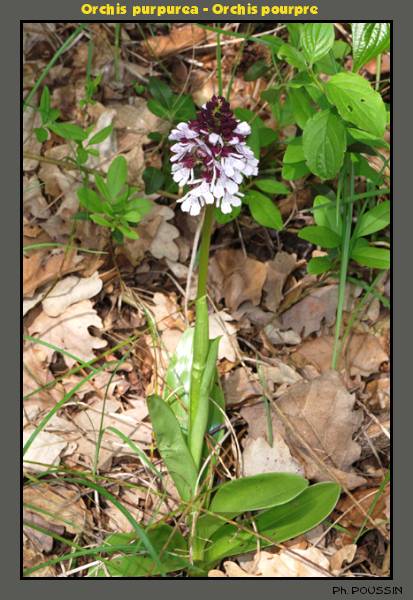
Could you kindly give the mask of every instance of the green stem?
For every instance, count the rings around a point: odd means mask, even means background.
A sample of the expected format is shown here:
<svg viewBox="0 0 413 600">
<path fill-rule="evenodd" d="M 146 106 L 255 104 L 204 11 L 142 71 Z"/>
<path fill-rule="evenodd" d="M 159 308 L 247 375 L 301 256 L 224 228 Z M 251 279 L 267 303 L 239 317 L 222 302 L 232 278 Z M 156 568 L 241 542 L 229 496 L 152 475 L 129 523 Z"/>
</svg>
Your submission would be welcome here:
<svg viewBox="0 0 413 600">
<path fill-rule="evenodd" d="M 336 370 L 341 347 L 340 346 L 340 337 L 344 307 L 347 276 L 348 265 L 349 261 L 351 235 L 353 212 L 353 204 L 344 205 L 344 231 L 342 243 L 342 247 L 339 284 L 338 299 L 336 323 L 334 345 L 332 359 L 332 369 Z M 354 196 L 354 166 L 351 164 L 350 187 L 350 194 Z"/>
<path fill-rule="evenodd" d="M 199 259 L 198 285 L 197 292 L 197 300 L 206 295 L 207 291 L 207 282 L 208 270 L 209 252 L 212 229 L 214 218 L 214 205 L 207 205 L 205 212 L 200 248 Z"/>
</svg>

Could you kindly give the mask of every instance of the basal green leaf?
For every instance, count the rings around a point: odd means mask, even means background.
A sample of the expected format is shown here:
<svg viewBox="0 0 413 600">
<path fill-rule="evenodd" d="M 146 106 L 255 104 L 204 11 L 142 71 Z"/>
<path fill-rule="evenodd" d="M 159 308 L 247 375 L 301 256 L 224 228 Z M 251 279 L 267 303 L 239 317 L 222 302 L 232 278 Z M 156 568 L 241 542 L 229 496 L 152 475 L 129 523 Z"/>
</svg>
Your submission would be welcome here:
<svg viewBox="0 0 413 600">
<path fill-rule="evenodd" d="M 288 473 L 264 473 L 231 481 L 219 486 L 211 502 L 209 510 L 215 513 L 228 513 L 241 514 L 248 511 L 262 510 L 288 502 L 300 494 L 308 485 L 308 481 L 299 475 Z"/>
<path fill-rule="evenodd" d="M 316 257 L 310 259 L 307 265 L 307 271 L 309 274 L 318 275 L 326 272 L 332 269 L 333 263 L 331 259 L 327 255 L 322 257 Z"/>
<path fill-rule="evenodd" d="M 197 470 L 177 419 L 168 404 L 161 397 L 153 395 L 148 398 L 148 407 L 151 420 L 156 439 L 158 450 L 168 469 L 168 471 L 182 499 L 188 501 L 192 498 L 195 488 L 197 477 Z"/>
<path fill-rule="evenodd" d="M 343 163 L 347 140 L 345 127 L 340 118 L 327 109 L 318 113 L 308 120 L 303 133 L 303 150 L 307 164 L 313 173 L 324 179 L 331 179 L 337 174 Z"/>
<path fill-rule="evenodd" d="M 306 489 L 292 501 L 265 511 L 253 520 L 259 533 L 275 543 L 281 543 L 298 536 L 312 529 L 325 520 L 334 508 L 339 497 L 340 487 L 335 483 L 326 482 L 313 485 Z M 251 533 L 243 531 L 232 525 L 225 525 L 217 530 L 211 537 L 211 542 L 205 554 L 205 559 L 209 564 L 214 565 L 224 558 L 255 550 L 257 546 L 257 538 L 250 523 L 246 520 L 243 524 L 250 527 Z M 271 546 L 273 544 L 260 538 L 261 547 Z"/>
</svg>

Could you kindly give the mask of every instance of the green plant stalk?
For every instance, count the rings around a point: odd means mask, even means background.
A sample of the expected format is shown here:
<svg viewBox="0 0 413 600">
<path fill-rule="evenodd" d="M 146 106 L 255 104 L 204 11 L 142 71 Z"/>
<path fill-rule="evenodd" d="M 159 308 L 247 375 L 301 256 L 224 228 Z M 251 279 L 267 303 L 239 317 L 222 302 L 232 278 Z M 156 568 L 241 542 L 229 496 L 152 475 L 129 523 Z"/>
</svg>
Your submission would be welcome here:
<svg viewBox="0 0 413 600">
<path fill-rule="evenodd" d="M 344 205 L 344 228 L 342 248 L 340 270 L 339 286 L 337 311 L 334 344 L 332 359 L 332 369 L 336 370 L 339 356 L 340 344 L 340 337 L 345 299 L 346 284 L 349 259 L 353 211 L 353 204 Z M 350 181 L 350 194 L 354 195 L 354 165 L 351 166 Z"/>
</svg>

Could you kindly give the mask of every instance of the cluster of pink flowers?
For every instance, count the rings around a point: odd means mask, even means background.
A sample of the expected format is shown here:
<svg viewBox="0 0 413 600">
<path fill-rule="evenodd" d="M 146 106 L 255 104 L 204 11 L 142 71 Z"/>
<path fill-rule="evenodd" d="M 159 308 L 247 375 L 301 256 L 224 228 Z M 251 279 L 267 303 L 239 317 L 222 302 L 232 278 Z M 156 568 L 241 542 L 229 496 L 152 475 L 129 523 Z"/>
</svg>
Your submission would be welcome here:
<svg viewBox="0 0 413 600">
<path fill-rule="evenodd" d="M 240 206 L 242 194 L 238 189 L 244 177 L 258 175 L 258 161 L 245 141 L 251 130 L 249 125 L 235 118 L 228 102 L 222 97 L 214 97 L 197 112 L 197 118 L 187 123 L 182 122 L 171 132 L 169 139 L 175 141 L 171 148 L 172 154 L 171 158 L 173 179 L 181 186 L 187 185 L 191 188 L 180 201 L 182 210 L 193 215 L 198 215 L 205 204 L 216 204 L 223 213 L 230 213 L 235 206 Z"/>
</svg>

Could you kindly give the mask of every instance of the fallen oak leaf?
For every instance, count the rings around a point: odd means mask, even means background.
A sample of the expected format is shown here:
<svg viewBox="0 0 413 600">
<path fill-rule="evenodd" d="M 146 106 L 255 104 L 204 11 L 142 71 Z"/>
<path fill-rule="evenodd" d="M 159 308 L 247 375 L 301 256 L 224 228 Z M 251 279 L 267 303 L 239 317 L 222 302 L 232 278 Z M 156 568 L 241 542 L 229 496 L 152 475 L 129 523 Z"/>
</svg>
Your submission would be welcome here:
<svg viewBox="0 0 413 600">
<path fill-rule="evenodd" d="M 102 322 L 90 300 L 84 300 L 68 307 L 65 312 L 58 317 L 49 317 L 46 313 L 42 312 L 33 322 L 29 329 L 30 335 L 37 337 L 49 343 L 70 353 L 84 361 L 88 361 L 95 358 L 94 349 L 100 349 L 106 346 L 107 342 L 90 334 L 88 329 L 91 325 L 97 328 L 102 328 Z M 68 367 L 73 366 L 76 361 L 65 354 L 64 358 Z M 54 350 L 50 348 L 46 348 L 47 355 L 50 361 L 53 354 Z"/>
<path fill-rule="evenodd" d="M 75 276 L 70 276 L 61 280 L 54 286 L 52 290 L 42 302 L 42 306 L 45 313 L 50 317 L 56 317 L 62 314 L 70 306 L 78 302 L 92 298 L 101 291 L 103 284 L 96 271 L 92 276 L 83 278 Z"/>
</svg>

